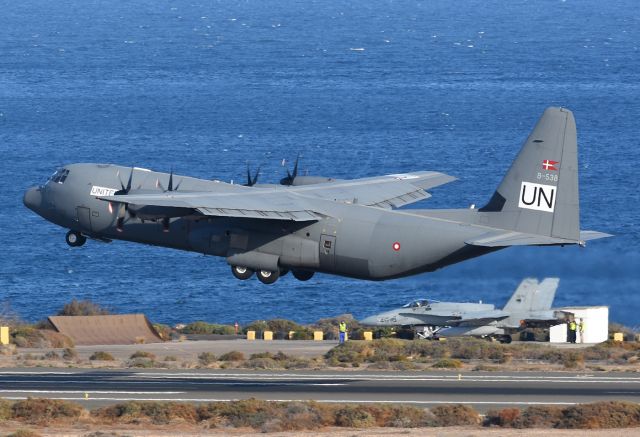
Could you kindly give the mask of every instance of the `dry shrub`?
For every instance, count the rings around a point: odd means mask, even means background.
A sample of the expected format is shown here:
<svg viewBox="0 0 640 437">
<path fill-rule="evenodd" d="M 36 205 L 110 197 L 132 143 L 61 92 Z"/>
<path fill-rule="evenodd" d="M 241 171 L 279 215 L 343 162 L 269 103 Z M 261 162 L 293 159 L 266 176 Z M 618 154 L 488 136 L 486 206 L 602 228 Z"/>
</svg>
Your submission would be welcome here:
<svg viewBox="0 0 640 437">
<path fill-rule="evenodd" d="M 79 301 L 74 299 L 69 303 L 65 304 L 64 306 L 58 313 L 59 316 L 83 316 L 106 315 L 111 314 L 108 310 L 101 306 L 88 300 L 83 300 Z"/>
<path fill-rule="evenodd" d="M 95 351 L 89 358 L 89 360 L 96 361 L 115 361 L 115 359 L 110 353 L 103 351 Z"/>
<path fill-rule="evenodd" d="M 72 339 L 65 335 L 55 331 L 49 330 L 41 330 L 39 331 L 45 342 L 47 342 L 49 346 L 47 347 L 56 348 L 70 348 L 74 347 L 74 343 Z"/>
<path fill-rule="evenodd" d="M 485 426 L 489 426 L 494 425 L 504 427 L 514 427 L 514 423 L 520 416 L 521 410 L 517 408 L 507 408 L 500 410 L 490 410 L 486 413 L 484 423 Z"/>
<path fill-rule="evenodd" d="M 461 361 L 457 359 L 455 359 L 446 358 L 440 360 L 433 364 L 432 368 L 447 368 L 458 369 L 462 367 L 463 365 Z"/>
<path fill-rule="evenodd" d="M 261 428 L 269 421 L 277 417 L 276 411 L 283 404 L 254 399 L 229 402 L 215 402 L 202 405 L 197 408 L 198 416 L 201 420 L 207 421 L 213 426 L 251 427 L 255 429 Z"/>
<path fill-rule="evenodd" d="M 187 403 L 169 402 L 147 402 L 131 401 L 102 408 L 95 410 L 91 413 L 94 418 L 105 420 L 112 422 L 127 423 L 132 423 L 151 422 L 155 424 L 166 424 L 174 422 L 183 422 L 194 424 L 200 420 L 195 406 Z"/>
<path fill-rule="evenodd" d="M 27 429 L 20 429 L 6 436 L 9 437 L 41 437 L 42 435 L 34 431 Z"/>
<path fill-rule="evenodd" d="M 2 399 L 0 399 L 0 423 L 11 418 L 13 414 L 12 411 L 12 402 Z"/>
<path fill-rule="evenodd" d="M 376 426 L 376 421 L 372 414 L 364 408 L 356 406 L 345 406 L 336 411 L 335 416 L 335 425 L 340 427 L 361 428 L 366 428 Z"/>
<path fill-rule="evenodd" d="M 12 407 L 12 415 L 14 419 L 21 420 L 27 423 L 35 424 L 46 425 L 53 421 L 66 421 L 78 419 L 83 411 L 82 407 L 77 404 L 61 400 L 28 398 L 30 399 L 15 402 Z"/>
<path fill-rule="evenodd" d="M 613 401 L 578 405 L 569 407 L 563 410 L 563 416 L 556 426 L 559 428 L 584 429 L 617 428 L 636 427 L 640 425 L 640 405 L 631 402 Z"/>
<path fill-rule="evenodd" d="M 206 366 L 211 364 L 216 361 L 216 356 L 211 352 L 203 352 L 198 355 L 198 360 L 201 365 Z"/>
<path fill-rule="evenodd" d="M 376 343 L 377 341 L 364 343 L 349 341 L 334 347 L 325 354 L 325 358 L 328 364 L 334 366 L 340 363 L 346 363 L 350 364 L 357 363 L 359 364 L 373 356 L 376 346 L 370 343 Z"/>
<path fill-rule="evenodd" d="M 431 411 L 435 417 L 435 422 L 437 426 L 454 426 L 477 425 L 480 423 L 480 416 L 471 406 L 456 404 L 454 405 L 441 405 L 431 409 Z"/>
<path fill-rule="evenodd" d="M 130 357 L 130 359 L 142 358 L 146 358 L 151 360 L 155 360 L 156 359 L 156 355 L 150 352 L 144 351 L 139 351 L 141 350 L 134 352 Z"/>
<path fill-rule="evenodd" d="M 277 361 L 272 358 L 252 358 L 246 362 L 246 367 L 256 369 L 276 369 L 281 368 L 281 364 Z"/>
<path fill-rule="evenodd" d="M 239 351 L 230 351 L 220 356 L 219 359 L 221 361 L 244 361 L 245 357 L 243 353 Z"/>
<path fill-rule="evenodd" d="M 511 425 L 504 425 L 507 426 L 512 426 L 516 428 L 549 428 L 556 427 L 560 420 L 562 420 L 564 408 L 557 406 L 531 406 L 522 411 L 519 417 L 515 419 Z"/>
<path fill-rule="evenodd" d="M 582 352 L 574 351 L 567 351 L 563 357 L 562 362 L 565 368 L 571 368 L 571 369 L 584 366 L 584 355 Z"/>
<path fill-rule="evenodd" d="M 366 411 L 374 418 L 376 426 L 383 427 L 395 427 L 412 428 L 429 426 L 433 426 L 435 422 L 435 416 L 429 410 L 410 406 L 403 406 L 380 404 L 368 404 L 364 405 L 353 406 L 355 408 Z"/>
<path fill-rule="evenodd" d="M 267 421 L 260 429 L 264 432 L 288 431 L 305 430 L 311 430 L 320 428 L 334 424 L 334 412 L 335 408 L 314 402 L 290 402 L 280 405 L 275 417 Z"/>
<path fill-rule="evenodd" d="M 78 355 L 77 351 L 73 348 L 65 348 L 63 352 L 62 353 L 62 357 L 64 360 L 68 360 L 68 361 L 77 359 Z"/>
</svg>

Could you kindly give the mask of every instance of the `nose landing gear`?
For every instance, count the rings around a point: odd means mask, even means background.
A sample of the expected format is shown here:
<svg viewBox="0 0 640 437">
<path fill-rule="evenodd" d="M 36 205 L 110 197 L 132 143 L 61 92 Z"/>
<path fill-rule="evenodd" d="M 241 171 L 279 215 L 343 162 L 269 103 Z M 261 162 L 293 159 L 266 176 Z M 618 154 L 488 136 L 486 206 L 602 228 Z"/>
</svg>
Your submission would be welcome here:
<svg viewBox="0 0 640 437">
<path fill-rule="evenodd" d="M 87 238 L 80 233 L 72 230 L 71 230 L 65 235 L 65 240 L 68 245 L 72 247 L 78 247 L 84 245 L 86 242 Z"/>
</svg>

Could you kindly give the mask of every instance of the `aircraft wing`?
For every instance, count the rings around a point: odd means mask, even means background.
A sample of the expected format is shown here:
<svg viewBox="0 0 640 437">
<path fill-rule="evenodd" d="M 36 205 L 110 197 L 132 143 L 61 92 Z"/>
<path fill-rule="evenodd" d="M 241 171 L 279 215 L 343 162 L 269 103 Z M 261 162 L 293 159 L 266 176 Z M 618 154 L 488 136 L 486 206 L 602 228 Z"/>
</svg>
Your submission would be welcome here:
<svg viewBox="0 0 640 437">
<path fill-rule="evenodd" d="M 430 197 L 424 190 L 456 179 L 452 177 L 438 172 L 418 172 L 420 173 L 400 174 L 299 187 L 249 188 L 237 189 L 232 192 L 228 191 L 210 192 L 206 191 L 196 192 L 133 193 L 99 197 L 104 200 L 135 205 L 185 209 L 185 215 L 189 215 L 189 211 L 194 211 L 207 216 L 222 216 L 244 218 L 302 221 L 314 221 L 330 215 L 325 202 L 355 203 L 379 207 L 397 207 Z"/>
<path fill-rule="evenodd" d="M 259 189 L 248 189 L 234 192 L 171 192 L 152 194 L 133 194 L 106 196 L 99 198 L 109 201 L 138 205 L 172 208 L 181 208 L 198 212 L 203 215 L 210 216 L 224 216 L 229 217 L 300 221 L 317 221 L 325 215 L 319 206 L 312 201 L 294 193 L 283 190 Z"/>
<path fill-rule="evenodd" d="M 426 190 L 457 180 L 456 178 L 442 173 L 436 172 L 423 171 L 419 172 L 399 174 L 357 179 L 295 187 L 290 189 L 305 196 L 314 197 L 345 203 L 355 203 L 368 206 L 387 208 L 397 208 L 432 197 Z"/>
<path fill-rule="evenodd" d="M 472 317 L 465 317 L 457 319 L 453 319 L 446 322 L 447 326 L 482 326 L 490 324 L 494 322 L 502 320 L 508 318 L 510 315 L 501 311 L 495 311 L 497 312 L 482 314 L 477 314 Z"/>
</svg>

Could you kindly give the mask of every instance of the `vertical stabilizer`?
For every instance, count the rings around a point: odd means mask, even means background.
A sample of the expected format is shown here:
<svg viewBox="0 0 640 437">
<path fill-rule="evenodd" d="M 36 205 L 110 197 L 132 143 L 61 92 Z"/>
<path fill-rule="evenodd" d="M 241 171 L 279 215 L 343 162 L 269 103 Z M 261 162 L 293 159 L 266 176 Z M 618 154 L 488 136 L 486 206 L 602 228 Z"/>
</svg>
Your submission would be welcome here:
<svg viewBox="0 0 640 437">
<path fill-rule="evenodd" d="M 572 112 L 566 109 L 553 107 L 546 110 L 529 136 L 509 170 L 487 205 L 479 210 L 487 213 L 489 226 L 526 233 L 575 240 L 580 240 L 577 147 L 576 125 Z"/>
<path fill-rule="evenodd" d="M 503 309 L 505 311 L 516 313 L 524 313 L 528 312 L 549 310 L 551 308 L 559 282 L 559 278 L 545 278 L 540 284 L 536 279 L 528 278 L 522 281 Z"/>
</svg>

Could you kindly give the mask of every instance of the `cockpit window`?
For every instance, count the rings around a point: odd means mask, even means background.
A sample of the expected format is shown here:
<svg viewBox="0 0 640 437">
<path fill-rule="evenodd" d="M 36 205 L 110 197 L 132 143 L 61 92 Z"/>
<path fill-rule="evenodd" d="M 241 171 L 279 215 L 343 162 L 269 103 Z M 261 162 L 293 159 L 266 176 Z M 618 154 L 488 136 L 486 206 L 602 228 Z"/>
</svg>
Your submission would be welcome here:
<svg viewBox="0 0 640 437">
<path fill-rule="evenodd" d="M 65 169 L 59 169 L 51 176 L 50 180 L 55 183 L 60 183 L 60 184 L 64 183 L 69 174 L 69 170 Z"/>
<path fill-rule="evenodd" d="M 429 306 L 429 301 L 426 299 L 421 299 L 409 303 L 403 306 L 405 308 L 414 308 L 425 307 Z"/>
</svg>

